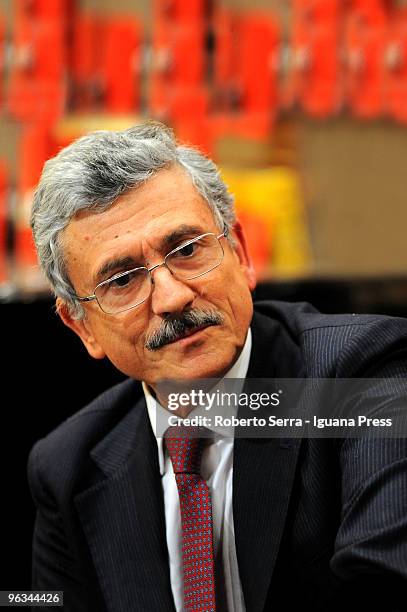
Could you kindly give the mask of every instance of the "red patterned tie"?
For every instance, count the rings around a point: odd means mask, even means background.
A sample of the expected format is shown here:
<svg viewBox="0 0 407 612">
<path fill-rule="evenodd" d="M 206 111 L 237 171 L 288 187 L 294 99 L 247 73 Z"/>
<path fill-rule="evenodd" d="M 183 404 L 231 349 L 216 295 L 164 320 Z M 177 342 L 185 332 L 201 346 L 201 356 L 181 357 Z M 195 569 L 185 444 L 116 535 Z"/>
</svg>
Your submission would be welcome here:
<svg viewBox="0 0 407 612">
<path fill-rule="evenodd" d="M 191 427 L 187 431 L 179 427 L 170 427 L 165 434 L 165 443 L 171 459 L 178 489 L 180 504 L 182 531 L 182 549 L 184 580 L 184 603 L 186 612 L 216 612 L 212 521 L 212 511 L 210 493 L 207 485 L 200 475 L 200 466 L 203 447 L 205 442 L 203 438 L 191 437 Z"/>
</svg>

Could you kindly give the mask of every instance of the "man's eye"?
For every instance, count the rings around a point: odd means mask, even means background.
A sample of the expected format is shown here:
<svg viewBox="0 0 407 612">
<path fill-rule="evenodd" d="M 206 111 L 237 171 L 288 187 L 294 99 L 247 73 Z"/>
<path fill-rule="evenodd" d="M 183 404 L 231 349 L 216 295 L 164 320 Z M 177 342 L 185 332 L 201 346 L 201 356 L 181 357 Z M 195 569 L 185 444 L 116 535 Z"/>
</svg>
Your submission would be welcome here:
<svg viewBox="0 0 407 612">
<path fill-rule="evenodd" d="M 131 273 L 127 273 L 123 275 L 110 281 L 109 286 L 111 288 L 122 288 L 128 286 L 128 285 L 132 280 L 134 276 L 135 275 Z"/>
<path fill-rule="evenodd" d="M 183 257 L 188 257 L 192 256 L 195 252 L 197 247 L 196 243 L 191 243 L 184 246 L 177 251 L 178 256 Z"/>
</svg>

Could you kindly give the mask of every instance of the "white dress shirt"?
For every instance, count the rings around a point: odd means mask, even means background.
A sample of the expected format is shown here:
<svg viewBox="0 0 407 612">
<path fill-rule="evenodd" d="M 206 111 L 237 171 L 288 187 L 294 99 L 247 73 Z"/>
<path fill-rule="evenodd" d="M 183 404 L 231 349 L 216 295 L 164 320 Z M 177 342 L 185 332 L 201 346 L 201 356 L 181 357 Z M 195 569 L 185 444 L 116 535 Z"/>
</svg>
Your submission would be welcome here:
<svg viewBox="0 0 407 612">
<path fill-rule="evenodd" d="M 210 428 L 215 434 L 203 451 L 201 466 L 201 474 L 209 488 L 212 500 L 214 551 L 217 567 L 221 561 L 223 575 L 222 585 L 228 612 L 245 612 L 245 607 L 238 568 L 235 544 L 232 501 L 233 453 L 234 438 L 224 436 L 221 429 L 214 426 Z M 171 460 L 164 446 L 162 437 L 157 437 L 157 449 L 164 496 L 166 535 L 169 558 L 171 587 L 177 612 L 184 612 L 183 595 L 183 578 L 181 516 L 180 512 L 178 491 Z M 245 379 L 247 373 L 251 351 L 251 331 L 249 327 L 244 347 L 237 361 L 225 376 L 225 378 Z M 152 428 L 156 434 L 156 412 L 165 410 L 152 395 L 147 385 L 142 383 Z"/>
</svg>

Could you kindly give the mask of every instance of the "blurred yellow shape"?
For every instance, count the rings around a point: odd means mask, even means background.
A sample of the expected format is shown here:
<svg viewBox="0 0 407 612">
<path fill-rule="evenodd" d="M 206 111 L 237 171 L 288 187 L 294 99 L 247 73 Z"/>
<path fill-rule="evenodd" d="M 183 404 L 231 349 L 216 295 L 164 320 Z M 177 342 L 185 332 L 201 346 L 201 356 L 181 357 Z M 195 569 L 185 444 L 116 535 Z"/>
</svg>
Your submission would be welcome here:
<svg viewBox="0 0 407 612">
<path fill-rule="evenodd" d="M 279 278 L 289 278 L 306 275 L 310 271 L 312 260 L 310 239 L 304 204 L 301 192 L 298 173 L 290 168 L 280 167 L 259 170 L 225 167 L 222 170 L 222 177 L 235 197 L 237 214 L 245 224 L 249 220 L 248 242 L 250 251 L 254 254 L 255 265 L 260 279 Z M 266 242 L 265 261 L 261 260 L 264 252 L 258 253 L 262 240 Z M 258 227 L 257 235 L 250 229 L 250 225 Z"/>
</svg>

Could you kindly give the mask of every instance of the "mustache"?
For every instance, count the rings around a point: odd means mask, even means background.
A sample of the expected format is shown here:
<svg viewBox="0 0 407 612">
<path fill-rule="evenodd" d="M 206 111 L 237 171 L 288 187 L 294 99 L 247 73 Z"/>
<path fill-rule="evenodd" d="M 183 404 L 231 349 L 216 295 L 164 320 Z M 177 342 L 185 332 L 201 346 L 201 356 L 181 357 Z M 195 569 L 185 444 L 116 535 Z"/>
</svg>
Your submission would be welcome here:
<svg viewBox="0 0 407 612">
<path fill-rule="evenodd" d="M 170 343 L 182 338 L 187 332 L 203 326 L 215 326 L 223 323 L 223 318 L 221 314 L 212 310 L 195 309 L 184 312 L 182 315 L 172 317 L 164 320 L 160 327 L 146 338 L 145 348 L 151 351 L 155 351 Z"/>
</svg>

